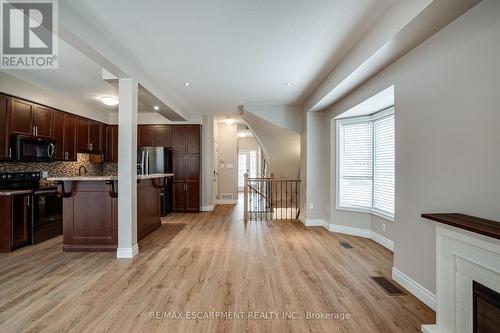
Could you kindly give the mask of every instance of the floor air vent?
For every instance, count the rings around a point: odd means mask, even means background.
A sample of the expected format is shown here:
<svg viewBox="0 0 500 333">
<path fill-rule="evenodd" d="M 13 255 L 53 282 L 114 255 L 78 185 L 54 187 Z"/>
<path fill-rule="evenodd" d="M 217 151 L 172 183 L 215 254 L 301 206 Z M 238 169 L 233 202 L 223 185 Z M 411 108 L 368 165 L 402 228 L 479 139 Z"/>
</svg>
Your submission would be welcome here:
<svg viewBox="0 0 500 333">
<path fill-rule="evenodd" d="M 405 295 L 406 293 L 393 283 L 393 282 L 386 278 L 382 276 L 375 276 L 370 278 L 375 281 L 385 292 L 391 296 L 396 296 Z"/>
<path fill-rule="evenodd" d="M 340 245 L 347 249 L 351 249 L 354 247 L 349 244 L 350 243 L 345 242 L 341 242 Z"/>
</svg>

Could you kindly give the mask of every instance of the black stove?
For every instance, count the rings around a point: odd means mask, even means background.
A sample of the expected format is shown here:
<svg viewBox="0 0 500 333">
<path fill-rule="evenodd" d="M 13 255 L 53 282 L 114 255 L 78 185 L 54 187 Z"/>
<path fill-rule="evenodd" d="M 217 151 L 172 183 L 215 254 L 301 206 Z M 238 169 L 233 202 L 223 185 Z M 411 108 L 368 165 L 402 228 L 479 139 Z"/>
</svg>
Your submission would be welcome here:
<svg viewBox="0 0 500 333">
<path fill-rule="evenodd" d="M 30 236 L 31 244 L 39 243 L 62 234 L 62 199 L 59 195 L 56 187 L 41 187 L 40 182 L 41 176 L 40 172 L 16 172 L 12 173 L 0 173 L 0 190 L 32 190 L 29 202 L 30 208 Z"/>
</svg>

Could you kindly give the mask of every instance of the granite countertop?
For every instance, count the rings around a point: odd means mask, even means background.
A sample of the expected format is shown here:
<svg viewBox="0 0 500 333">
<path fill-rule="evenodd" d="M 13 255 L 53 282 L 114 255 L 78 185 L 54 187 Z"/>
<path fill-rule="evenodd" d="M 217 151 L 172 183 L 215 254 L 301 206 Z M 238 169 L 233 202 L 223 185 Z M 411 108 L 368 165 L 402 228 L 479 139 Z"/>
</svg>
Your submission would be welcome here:
<svg viewBox="0 0 500 333">
<path fill-rule="evenodd" d="M 21 194 L 25 194 L 30 193 L 33 191 L 31 190 L 0 190 L 0 196 L 7 196 Z"/>
<path fill-rule="evenodd" d="M 66 176 L 64 177 L 48 177 L 47 180 L 50 181 L 106 181 L 117 181 L 119 176 L 76 176 L 70 177 Z M 155 173 L 157 174 L 138 175 L 137 178 L 138 180 L 151 179 L 169 177 L 171 177 L 175 174 L 171 173 Z"/>
</svg>

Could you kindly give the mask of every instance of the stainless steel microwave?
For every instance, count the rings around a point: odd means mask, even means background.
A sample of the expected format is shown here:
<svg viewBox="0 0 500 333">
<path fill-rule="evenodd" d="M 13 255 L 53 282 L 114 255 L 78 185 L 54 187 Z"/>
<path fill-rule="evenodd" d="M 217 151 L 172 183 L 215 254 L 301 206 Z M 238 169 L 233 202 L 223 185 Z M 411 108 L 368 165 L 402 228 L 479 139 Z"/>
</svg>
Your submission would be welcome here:
<svg viewBox="0 0 500 333">
<path fill-rule="evenodd" d="M 16 161 L 33 162 L 48 162 L 53 161 L 55 153 L 56 148 L 55 141 L 48 139 L 39 138 L 31 136 L 19 135 L 13 135 L 11 138 L 11 148 L 12 146 L 11 156 L 12 160 Z"/>
</svg>

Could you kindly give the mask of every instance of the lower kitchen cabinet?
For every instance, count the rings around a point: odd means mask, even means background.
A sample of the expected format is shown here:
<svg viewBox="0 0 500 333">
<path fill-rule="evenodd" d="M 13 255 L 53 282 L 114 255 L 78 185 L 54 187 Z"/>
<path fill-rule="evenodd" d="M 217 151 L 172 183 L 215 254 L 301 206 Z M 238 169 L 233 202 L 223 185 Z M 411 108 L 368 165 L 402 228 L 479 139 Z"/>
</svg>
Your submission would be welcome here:
<svg viewBox="0 0 500 333">
<path fill-rule="evenodd" d="M 22 194 L 0 195 L 0 252 L 9 252 L 30 243 L 30 195 L 30 193 Z"/>
</svg>

